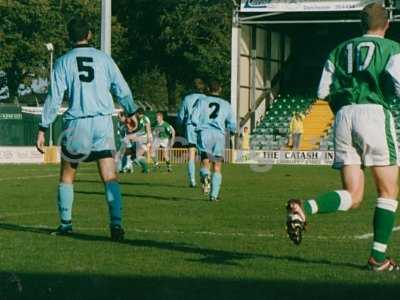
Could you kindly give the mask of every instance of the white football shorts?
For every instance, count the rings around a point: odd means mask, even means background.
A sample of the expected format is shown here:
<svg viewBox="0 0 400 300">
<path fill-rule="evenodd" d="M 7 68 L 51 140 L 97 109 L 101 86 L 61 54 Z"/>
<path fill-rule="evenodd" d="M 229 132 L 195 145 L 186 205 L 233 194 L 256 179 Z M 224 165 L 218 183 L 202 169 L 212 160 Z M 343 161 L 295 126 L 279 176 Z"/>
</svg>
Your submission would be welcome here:
<svg viewBox="0 0 400 300">
<path fill-rule="evenodd" d="M 369 104 L 355 104 L 346 106 L 340 109 L 336 116 L 334 130 L 334 138 L 335 158 L 333 167 L 339 169 L 347 165 L 360 165 L 363 167 L 399 165 L 399 153 L 397 139 L 393 117 L 390 111 L 384 109 L 381 105 Z"/>
</svg>

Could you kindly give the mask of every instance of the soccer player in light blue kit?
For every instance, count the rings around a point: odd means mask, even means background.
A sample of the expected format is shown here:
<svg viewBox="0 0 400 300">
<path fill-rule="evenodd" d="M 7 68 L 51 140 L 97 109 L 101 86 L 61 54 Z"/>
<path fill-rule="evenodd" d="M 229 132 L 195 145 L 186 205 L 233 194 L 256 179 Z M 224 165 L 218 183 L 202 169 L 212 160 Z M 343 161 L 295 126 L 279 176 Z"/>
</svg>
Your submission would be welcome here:
<svg viewBox="0 0 400 300">
<path fill-rule="evenodd" d="M 112 152 L 115 148 L 114 133 L 112 119 L 114 108 L 112 94 L 116 97 L 128 116 L 133 115 L 137 108 L 134 103 L 131 91 L 115 63 L 110 56 L 90 46 L 89 42 L 92 35 L 88 23 L 83 19 L 74 19 L 68 25 L 69 36 L 75 47 L 56 61 L 52 75 L 52 83 L 44 107 L 39 131 L 37 139 L 37 147 L 39 151 L 44 152 L 45 138 L 45 131 L 54 121 L 61 105 L 65 92 L 67 92 L 68 100 L 68 109 L 63 116 L 64 126 L 62 141 L 62 156 L 60 182 L 58 188 L 58 207 L 61 224 L 53 234 L 58 235 L 64 235 L 72 233 L 72 209 L 74 197 L 73 185 L 79 162 L 97 161 L 99 173 L 104 183 L 106 199 L 109 207 L 111 240 L 120 241 L 124 239 L 124 231 L 121 224 L 122 220 L 122 202 L 120 188 L 117 179 L 115 163 Z"/>
<path fill-rule="evenodd" d="M 196 186 L 195 174 L 196 170 L 195 159 L 196 158 L 197 140 L 196 125 L 193 121 L 192 116 L 198 104 L 201 100 L 205 98 L 205 94 L 206 86 L 203 80 L 199 79 L 194 79 L 194 87 L 195 91 L 187 95 L 183 98 L 182 104 L 178 113 L 177 118 L 178 122 L 184 126 L 186 140 L 189 151 L 188 173 L 189 183 L 192 188 Z M 201 172 L 205 170 L 202 169 Z"/>
<path fill-rule="evenodd" d="M 227 130 L 232 134 L 236 134 L 236 122 L 233 115 L 230 103 L 219 97 L 222 90 L 221 85 L 215 81 L 210 83 L 210 95 L 206 97 L 203 101 L 199 102 L 198 108 L 193 115 L 193 119 L 196 125 L 197 125 L 196 130 L 198 133 L 198 147 L 201 153 L 203 163 L 203 167 L 209 169 L 209 163 L 212 162 L 211 191 L 209 197 L 210 201 L 218 201 L 222 179 L 221 168 L 225 150 L 225 139 Z"/>
</svg>

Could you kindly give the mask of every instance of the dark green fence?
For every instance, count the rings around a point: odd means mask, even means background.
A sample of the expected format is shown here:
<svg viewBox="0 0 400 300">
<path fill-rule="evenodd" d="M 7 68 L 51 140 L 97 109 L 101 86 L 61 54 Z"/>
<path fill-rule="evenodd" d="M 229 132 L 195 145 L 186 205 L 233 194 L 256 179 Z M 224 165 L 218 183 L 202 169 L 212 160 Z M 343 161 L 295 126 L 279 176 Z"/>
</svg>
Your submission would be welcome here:
<svg viewBox="0 0 400 300">
<path fill-rule="evenodd" d="M 33 107 L 27 112 L 23 111 L 20 106 L 10 105 L 0 105 L 0 146 L 33 146 L 36 142 L 36 138 L 40 120 L 40 113 L 31 113 L 30 111 L 36 109 Z M 57 145 L 60 136 L 62 132 L 63 125 L 62 116 L 59 115 L 53 125 L 52 129 L 53 144 Z M 114 126 L 117 148 L 120 144 L 120 140 L 117 135 L 117 118 L 113 117 Z M 152 120 L 153 127 L 156 121 L 156 113 L 152 112 L 146 111 L 146 115 Z M 176 128 L 175 125 L 176 121 L 174 117 L 168 117 L 165 112 L 165 117 L 168 122 Z M 49 142 L 49 136 L 50 132 L 48 130 L 46 138 L 46 141 Z M 178 131 L 178 137 L 180 132 Z"/>
<path fill-rule="evenodd" d="M 35 145 L 36 141 L 36 138 L 40 120 L 40 115 L 30 113 L 22 112 L 21 107 L 13 106 L 0 106 L 0 146 L 28 146 Z M 53 125 L 52 129 L 53 144 L 56 145 L 62 132 L 63 125 L 62 116 L 59 115 Z M 47 144 L 49 141 L 50 131 L 48 131 L 46 138 Z M 116 134 L 117 144 L 119 144 L 119 140 Z M 116 125 L 116 118 L 114 118 L 114 125 Z"/>
<path fill-rule="evenodd" d="M 22 113 L 20 108 L 13 106 L 5 107 L 0 107 L 0 145 L 24 145 L 24 138 L 23 140 L 24 132 L 24 123 Z"/>
</svg>

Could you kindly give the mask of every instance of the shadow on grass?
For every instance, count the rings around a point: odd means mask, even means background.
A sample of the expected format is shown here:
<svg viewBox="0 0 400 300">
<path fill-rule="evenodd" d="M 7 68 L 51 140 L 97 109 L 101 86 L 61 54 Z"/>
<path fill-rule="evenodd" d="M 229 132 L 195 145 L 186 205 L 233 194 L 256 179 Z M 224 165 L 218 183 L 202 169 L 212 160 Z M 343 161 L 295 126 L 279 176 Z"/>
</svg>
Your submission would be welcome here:
<svg viewBox="0 0 400 300">
<path fill-rule="evenodd" d="M 0 299 L 114 299 L 219 299 L 347 299 L 398 299 L 399 288 L 397 284 L 363 284 L 314 281 L 273 280 L 260 280 L 224 278 L 200 278 L 155 276 L 140 276 L 136 275 L 114 276 L 99 274 L 71 274 L 49 273 L 11 273 L 1 272 L 0 277 Z"/>
<path fill-rule="evenodd" d="M 167 196 L 139 194 L 122 193 L 123 198 L 124 197 L 131 198 L 140 198 L 157 200 L 168 201 L 199 201 L 200 199 L 198 198 L 194 199 L 185 197 Z M 74 192 L 77 194 L 90 195 L 98 195 L 104 197 L 104 192 L 84 191 L 79 190 Z"/>
<path fill-rule="evenodd" d="M 201 257 L 197 259 L 189 259 L 186 261 L 197 262 L 207 264 L 226 265 L 237 266 L 241 260 L 257 259 L 276 260 L 286 261 L 308 265 L 312 264 L 324 266 L 336 267 L 346 267 L 360 269 L 364 269 L 365 266 L 352 263 L 342 262 L 334 262 L 323 259 L 313 259 L 281 255 L 283 256 L 268 254 L 246 253 L 235 251 L 229 251 L 204 248 L 180 243 L 165 241 L 148 240 L 138 239 L 133 240 L 129 239 L 125 239 L 121 244 L 128 245 L 134 247 L 140 247 L 191 254 L 195 254 Z M 10 224 L 0 223 L 0 229 L 14 231 L 29 232 L 41 234 L 50 234 L 51 230 L 47 228 L 40 228 Z M 69 238 L 87 241 L 98 241 L 111 242 L 108 237 L 100 235 L 91 235 L 83 233 L 76 232 L 66 237 L 53 237 L 56 238 Z"/>
</svg>

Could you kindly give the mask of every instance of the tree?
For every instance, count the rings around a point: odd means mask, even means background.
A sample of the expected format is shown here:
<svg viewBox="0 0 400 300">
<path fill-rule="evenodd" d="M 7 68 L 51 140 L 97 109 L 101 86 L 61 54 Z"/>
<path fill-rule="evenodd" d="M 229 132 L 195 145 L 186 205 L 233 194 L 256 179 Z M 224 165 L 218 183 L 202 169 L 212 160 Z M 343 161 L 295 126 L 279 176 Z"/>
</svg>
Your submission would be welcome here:
<svg viewBox="0 0 400 300">
<path fill-rule="evenodd" d="M 166 46 L 166 51 L 167 55 L 174 58 L 177 63 L 181 62 L 180 66 L 184 69 L 183 72 L 176 72 L 177 78 L 179 80 L 187 85 L 192 83 L 187 79 L 192 79 L 193 75 L 202 77 L 208 79 L 216 79 L 223 83 L 228 88 L 230 80 L 230 41 L 232 1 L 189 0 L 181 1 L 173 11 L 165 13 L 161 18 L 162 34 L 161 38 Z M 224 95 L 229 95 L 229 92 Z"/>
<path fill-rule="evenodd" d="M 59 16 L 52 11 L 48 1 L 43 1 L 37 0 L 28 5 L 26 1 L 9 1 L 7 6 L 0 10 L 0 16 L 2 23 L 0 30 L 0 41 L 1 45 L 0 58 L 0 69 L 4 70 L 7 74 L 9 87 L 11 96 L 15 96 L 19 83 L 23 81 L 26 76 L 31 73 L 40 74 L 44 73 L 44 66 L 47 66 L 47 51 L 43 44 L 49 41 L 45 35 L 51 19 L 54 23 L 60 23 Z M 49 32 L 49 38 L 59 29 L 50 25 L 51 32 Z M 53 40 L 59 49 L 60 44 L 64 46 L 61 40 L 58 38 Z"/>
<path fill-rule="evenodd" d="M 82 16 L 88 19 L 94 31 L 94 39 L 93 44 L 98 47 L 100 43 L 101 0 L 28 0 L 11 0 L 3 3 L 0 12 L 0 70 L 4 70 L 7 74 L 11 97 L 15 97 L 19 83 L 26 81 L 31 75 L 38 76 L 47 76 L 48 72 L 48 54 L 44 44 L 50 42 L 55 45 L 55 56 L 58 57 L 67 51 L 71 46 L 68 40 L 66 25 L 72 17 Z M 126 57 L 120 53 L 126 49 L 126 44 L 124 40 L 125 29 L 114 19 L 113 45 L 115 53 L 121 58 Z"/>
<path fill-rule="evenodd" d="M 230 34 L 232 7 L 231 1 L 225 0 L 218 1 L 206 0 L 114 0 L 114 11 L 119 21 L 127 27 L 131 52 L 130 56 L 129 67 L 133 72 L 132 77 L 139 76 L 144 72 L 156 68 L 164 74 L 168 95 L 168 102 L 170 109 L 176 108 L 177 90 L 180 84 L 187 90 L 193 78 L 200 76 L 207 78 L 212 77 L 221 80 L 225 85 L 229 83 L 230 45 Z"/>
<path fill-rule="evenodd" d="M 175 108 L 180 90 L 187 90 L 193 78 L 200 76 L 206 78 L 217 78 L 228 86 L 229 80 L 229 61 L 230 33 L 232 4 L 230 0 L 113 0 L 114 15 L 112 33 L 113 57 L 121 67 L 122 71 L 129 82 L 139 83 L 141 95 L 147 100 L 153 97 L 167 98 L 171 109 Z M 0 0 L 0 70 L 6 71 L 11 95 L 15 96 L 19 83 L 29 79 L 30 75 L 39 76 L 48 73 L 48 54 L 44 44 L 51 41 L 55 46 L 55 57 L 60 56 L 70 48 L 65 26 L 71 18 L 78 15 L 88 19 L 94 30 L 94 45 L 98 47 L 100 39 L 101 0 Z M 151 87 L 151 80 L 155 81 Z M 166 91 L 167 95 L 161 97 Z"/>
</svg>

